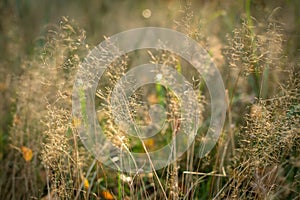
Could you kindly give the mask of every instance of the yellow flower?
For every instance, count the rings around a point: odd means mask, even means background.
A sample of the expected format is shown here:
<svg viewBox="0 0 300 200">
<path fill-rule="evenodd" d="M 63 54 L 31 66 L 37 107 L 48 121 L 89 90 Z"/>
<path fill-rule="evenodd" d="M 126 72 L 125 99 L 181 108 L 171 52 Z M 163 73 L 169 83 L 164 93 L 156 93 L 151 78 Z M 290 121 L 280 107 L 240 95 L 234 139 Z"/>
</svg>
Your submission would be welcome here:
<svg viewBox="0 0 300 200">
<path fill-rule="evenodd" d="M 144 140 L 144 143 L 148 151 L 149 149 L 150 151 L 155 149 L 155 140 L 152 138 Z"/>
<path fill-rule="evenodd" d="M 85 178 L 84 181 L 84 185 L 85 189 L 89 189 L 89 183 L 88 179 Z"/>
<path fill-rule="evenodd" d="M 81 120 L 78 118 L 74 117 L 72 120 L 72 123 L 75 128 L 78 128 L 81 124 Z"/>
</svg>

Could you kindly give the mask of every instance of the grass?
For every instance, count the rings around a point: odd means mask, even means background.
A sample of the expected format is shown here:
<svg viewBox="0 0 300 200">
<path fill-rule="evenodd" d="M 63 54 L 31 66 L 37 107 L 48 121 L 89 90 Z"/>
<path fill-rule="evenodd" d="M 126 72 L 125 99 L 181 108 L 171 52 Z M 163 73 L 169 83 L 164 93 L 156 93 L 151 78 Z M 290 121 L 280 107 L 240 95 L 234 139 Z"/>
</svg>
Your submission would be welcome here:
<svg viewBox="0 0 300 200">
<path fill-rule="evenodd" d="M 72 18 L 62 16 L 55 25 L 51 14 L 44 18 L 48 25 L 36 36 L 28 36 L 40 22 L 31 16 L 42 16 L 31 1 L 18 2 L 17 9 L 11 1 L 0 2 L 1 17 L 8 20 L 0 20 L 1 68 L 0 91 L 1 113 L 0 132 L 0 199 L 296 199 L 300 198 L 300 190 L 299 73 L 299 42 L 297 2 L 289 1 L 281 1 L 277 2 L 281 8 L 274 7 L 272 2 L 251 0 L 230 2 L 194 2 L 185 4 L 169 1 L 152 3 L 129 0 L 119 4 L 115 2 L 104 1 L 85 4 L 80 1 L 68 4 L 61 2 L 62 7 L 70 7 Z M 188 62 L 167 51 L 150 50 L 132 52 L 113 61 L 107 69 L 98 85 L 95 101 L 97 112 L 97 118 L 105 134 L 115 147 L 137 153 L 146 153 L 150 162 L 149 153 L 160 148 L 173 141 L 184 120 L 180 118 L 180 100 L 171 90 L 157 83 L 145 85 L 137 90 L 126 103 L 126 113 L 116 113 L 116 108 L 111 104 L 112 90 L 120 78 L 138 62 L 159 64 L 172 67 L 184 76 L 191 84 L 197 95 L 201 125 L 191 146 L 182 156 L 164 168 L 150 172 L 125 172 L 113 170 L 97 160 L 85 147 L 81 140 L 77 129 L 83 122 L 72 116 L 72 93 L 75 76 L 80 64 L 94 45 L 99 44 L 99 33 L 111 34 L 110 30 L 120 30 L 141 25 L 164 26 L 178 30 L 193 38 L 209 52 L 223 76 L 227 97 L 227 114 L 223 132 L 216 145 L 208 155 L 202 158 L 197 157 L 200 143 L 208 128 L 210 115 L 210 97 L 202 78 Z M 157 103 L 167 110 L 167 120 L 164 126 L 156 136 L 145 139 L 137 139 L 127 134 L 113 119 L 114 113 L 143 125 L 149 125 L 151 121 L 149 111 L 150 106 Z M 86 118 L 86 102 L 84 91 L 79 91 L 80 103 Z M 101 28 L 96 28 L 101 18 L 116 18 L 115 24 L 102 22 Z M 153 15 L 146 19 L 139 12 L 148 8 Z M 124 22 L 124 17 L 119 16 L 127 16 L 134 25 Z M 80 16 L 86 16 L 88 23 L 81 22 Z M 121 7 L 130 9 L 134 19 Z M 81 6 L 90 12 L 82 14 Z M 173 149 L 172 156 L 176 157 L 177 149 Z M 262 10 L 267 13 L 267 17 L 261 15 Z M 30 18 L 35 25 L 29 26 Z M 290 21 L 284 21 L 283 16 L 287 17 Z M 51 4 L 50 8 L 54 8 L 58 5 Z M 114 12 L 117 16 L 109 16 Z M 160 6 L 169 11 L 161 10 Z M 32 44 L 34 37 L 36 44 Z"/>
</svg>

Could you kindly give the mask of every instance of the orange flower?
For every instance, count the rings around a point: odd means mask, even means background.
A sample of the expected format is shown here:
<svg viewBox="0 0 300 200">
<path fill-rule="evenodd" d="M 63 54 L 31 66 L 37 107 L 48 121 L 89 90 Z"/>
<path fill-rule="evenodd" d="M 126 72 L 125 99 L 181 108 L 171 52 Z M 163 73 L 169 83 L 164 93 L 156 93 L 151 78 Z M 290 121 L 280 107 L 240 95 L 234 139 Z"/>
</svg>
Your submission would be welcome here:
<svg viewBox="0 0 300 200">
<path fill-rule="evenodd" d="M 105 191 L 101 191 L 103 192 L 101 193 L 105 200 L 114 200 L 114 198 L 112 194 L 107 190 L 103 190 Z"/>
<path fill-rule="evenodd" d="M 33 154 L 33 153 L 31 149 L 24 146 L 23 147 L 22 145 L 21 150 L 23 154 L 23 158 L 28 162 L 32 160 Z"/>
</svg>

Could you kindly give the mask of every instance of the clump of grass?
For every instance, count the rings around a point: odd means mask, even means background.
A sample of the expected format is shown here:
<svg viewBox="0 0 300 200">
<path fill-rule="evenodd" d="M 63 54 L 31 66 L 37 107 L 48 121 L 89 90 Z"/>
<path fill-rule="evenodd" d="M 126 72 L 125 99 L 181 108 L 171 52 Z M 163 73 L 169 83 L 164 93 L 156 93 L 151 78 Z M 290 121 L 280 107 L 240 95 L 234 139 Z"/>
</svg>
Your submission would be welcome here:
<svg viewBox="0 0 300 200">
<path fill-rule="evenodd" d="M 228 77 L 235 77 L 228 81 L 229 98 L 228 99 L 229 107 L 228 111 L 229 133 L 234 134 L 236 148 L 233 149 L 233 155 L 228 155 L 229 161 L 227 168 L 229 175 L 229 179 L 222 189 L 217 193 L 216 197 L 222 198 L 239 199 L 261 199 L 296 198 L 299 196 L 296 178 L 298 177 L 298 170 L 294 164 L 295 155 L 299 153 L 299 120 L 297 120 L 297 110 L 291 118 L 290 112 L 295 110 L 294 106 L 299 104 L 299 80 L 296 75 L 298 67 L 291 68 L 289 63 L 286 62 L 286 57 L 283 50 L 285 44 L 280 23 L 269 18 L 265 23 L 259 23 L 253 18 L 250 15 L 247 20 L 243 20 L 241 27 L 233 30 L 232 36 L 228 36 L 229 42 L 229 47 L 227 47 L 225 53 L 230 71 Z M 240 114 L 236 115 L 237 111 L 234 107 L 243 105 L 251 108 L 242 112 L 249 113 L 244 116 Z M 242 102 L 241 91 L 248 91 L 248 102 Z M 278 79 L 279 73 L 291 76 L 289 79 Z M 273 81 L 272 86 L 267 84 Z M 235 125 L 231 123 L 235 120 Z M 289 182 L 293 182 L 293 187 Z M 241 127 L 235 127 L 240 124 Z M 281 86 L 283 82 L 285 86 Z"/>
<path fill-rule="evenodd" d="M 233 171 L 233 176 L 231 185 L 232 189 L 231 198 L 263 199 L 284 198 L 295 198 L 299 197 L 298 189 L 300 184 L 296 180 L 299 175 L 299 166 L 297 166 L 295 161 L 299 159 L 300 148 L 299 121 L 299 80 L 296 74 L 291 74 L 292 76 L 289 82 L 284 87 L 280 88 L 277 96 L 271 99 L 261 100 L 251 106 L 250 113 L 246 118 L 247 123 L 242 132 L 240 138 L 240 156 L 236 162 L 238 166 Z"/>
<path fill-rule="evenodd" d="M 127 55 L 125 55 L 113 61 L 108 67 L 106 71 L 102 77 L 108 79 L 99 84 L 98 87 L 99 88 L 96 93 L 97 98 L 96 105 L 98 120 L 101 124 L 102 128 L 107 136 L 116 146 L 121 148 L 123 144 L 128 145 L 128 138 L 125 137 L 126 134 L 122 128 L 118 127 L 114 120 L 114 114 L 116 114 L 116 108 L 112 107 L 111 102 L 111 97 L 114 87 L 117 83 L 120 78 L 125 75 L 126 71 L 128 69 L 128 65 L 129 59 Z M 122 113 L 118 113 L 120 118 L 124 119 L 128 119 L 133 116 L 134 113 L 130 112 L 130 110 L 125 110 L 128 112 Z M 130 107 L 134 109 L 137 105 L 132 101 Z M 121 140 L 122 137 L 125 140 Z M 133 97 L 130 99 L 134 99 Z M 99 105 L 103 105 L 100 107 Z"/>
<path fill-rule="evenodd" d="M 275 88 L 271 85 L 267 83 L 271 80 L 277 80 L 278 78 L 276 71 L 280 73 L 285 70 L 282 66 L 285 59 L 284 53 L 282 47 L 284 43 L 284 39 L 281 27 L 283 26 L 277 21 L 269 19 L 264 22 L 259 22 L 252 18 L 251 19 L 251 23 L 246 19 L 242 19 L 241 27 L 235 28 L 233 31 L 231 36 L 227 34 L 227 38 L 230 44 L 225 49 L 224 53 L 226 56 L 228 62 L 228 66 L 232 69 L 233 74 L 231 76 L 236 73 L 235 82 L 230 86 L 231 96 L 237 88 L 241 76 L 248 78 L 250 87 L 255 96 L 259 98 L 264 98 L 268 95 L 270 96 Z"/>
<path fill-rule="evenodd" d="M 192 38 L 198 42 L 205 47 L 206 45 L 206 38 L 203 31 L 201 30 L 203 25 L 203 21 L 200 20 L 195 14 L 193 10 L 193 7 L 191 2 L 187 2 L 184 6 L 183 4 L 183 9 L 179 11 L 179 15 L 177 20 L 174 20 L 175 26 L 176 24 L 176 30 L 177 30 L 188 35 L 188 36 Z"/>
<path fill-rule="evenodd" d="M 90 185 L 86 177 L 91 163 L 93 159 L 83 147 L 80 142 L 76 130 L 77 125 L 76 119 L 72 119 L 72 91 L 74 79 L 80 62 L 87 51 L 87 45 L 84 43 L 85 35 L 84 31 L 78 28 L 73 22 L 66 18 L 63 18 L 58 29 L 51 30 L 47 37 L 45 47 L 41 59 L 45 68 L 40 70 L 48 72 L 47 76 L 42 74 L 43 79 L 42 83 L 46 86 L 48 91 L 51 91 L 51 96 L 46 96 L 44 100 L 47 102 L 46 109 L 47 113 L 42 118 L 43 124 L 45 128 L 43 132 L 43 147 L 41 151 L 41 159 L 47 175 L 47 198 L 75 199 L 81 197 L 88 198 Z"/>
<path fill-rule="evenodd" d="M 278 22 L 270 19 L 265 22 L 261 22 L 260 25 L 255 26 L 255 24 L 259 24 L 259 22 L 249 24 L 249 20 L 242 19 L 241 27 L 233 29 L 232 36 L 227 35 L 229 45 L 225 53 L 230 67 L 239 69 L 241 74 L 246 76 L 252 74 L 261 73 L 267 68 L 273 69 L 277 69 L 281 67 L 282 55 L 282 50 L 283 36 L 281 32 L 281 24 Z"/>
<path fill-rule="evenodd" d="M 223 195 L 232 199 L 254 199 L 293 198 L 298 197 L 297 189 L 300 187 L 296 185 L 290 186 L 290 182 L 297 183 L 296 181 L 298 170 L 293 163 L 296 156 L 299 152 L 299 124 L 298 115 L 295 106 L 299 104 L 299 80 L 296 75 L 298 68 L 292 69 L 285 59 L 282 48 L 284 39 L 278 22 L 272 21 L 267 22 L 266 27 L 262 24 L 257 28 L 251 19 L 251 23 L 248 21 L 243 22 L 242 27 L 234 29 L 232 38 L 229 41 L 230 45 L 226 52 L 229 67 L 237 69 L 237 73 L 234 84 L 231 89 L 232 93 L 229 101 L 230 109 L 234 103 L 233 98 L 239 83 L 243 82 L 246 86 L 246 81 L 241 77 L 246 77 L 249 85 L 257 98 L 255 103 L 250 105 L 249 114 L 244 117 L 246 125 L 238 131 L 239 147 L 235 150 L 237 154 L 233 160 L 235 167 L 231 172 L 231 177 L 229 180 L 230 186 Z M 284 86 L 277 82 L 277 88 L 270 91 L 266 83 L 272 79 L 278 81 L 277 77 L 278 73 L 286 73 L 290 79 L 278 80 L 286 85 Z M 276 95 L 272 96 L 274 91 L 276 91 Z M 265 98 L 268 94 L 269 98 Z"/>
<path fill-rule="evenodd" d="M 67 181 L 66 176 L 62 177 L 58 180 L 51 176 L 52 171 L 46 171 L 51 168 L 58 169 L 68 166 L 71 163 L 66 162 L 66 153 L 71 153 L 67 150 L 70 137 L 73 139 L 73 135 L 67 135 L 71 126 L 68 125 L 71 119 L 70 111 L 71 109 L 71 92 L 73 83 L 72 78 L 83 54 L 86 49 L 84 42 L 84 32 L 74 26 L 67 18 L 63 18 L 58 26 L 50 27 L 44 39 L 45 43 L 44 49 L 37 48 L 35 51 L 37 56 L 29 60 L 23 62 L 23 67 L 24 73 L 17 82 L 21 86 L 17 90 L 17 95 L 16 110 L 11 130 L 10 141 L 11 146 L 14 150 L 7 156 L 12 160 L 14 164 L 6 169 L 11 176 L 6 178 L 7 182 L 2 194 L 9 199 L 28 199 L 34 197 L 40 198 L 45 193 L 44 190 L 47 182 L 53 187 L 57 187 L 57 181 Z M 23 155 L 21 147 L 25 147 L 34 155 L 27 158 Z M 46 169 L 42 163 L 47 164 Z M 55 180 L 55 184 L 50 183 Z M 70 194 L 69 191 L 64 194 Z"/>
</svg>

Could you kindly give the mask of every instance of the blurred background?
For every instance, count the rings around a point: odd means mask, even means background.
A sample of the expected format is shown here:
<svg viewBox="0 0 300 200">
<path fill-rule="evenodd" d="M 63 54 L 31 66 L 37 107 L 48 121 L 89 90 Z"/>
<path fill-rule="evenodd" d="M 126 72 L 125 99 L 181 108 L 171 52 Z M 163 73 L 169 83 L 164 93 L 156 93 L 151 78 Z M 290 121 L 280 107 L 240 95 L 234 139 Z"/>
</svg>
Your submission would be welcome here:
<svg viewBox="0 0 300 200">
<path fill-rule="evenodd" d="M 67 1 L 53 0 L 49 1 L 45 0 L 41 1 L 29 0 L 1 0 L 0 5 L 0 63 L 1 77 L 0 81 L 1 99 L 1 114 L 0 131 L 1 137 L 7 134 L 9 125 L 12 122 L 10 116 L 12 88 L 12 82 L 13 77 L 22 74 L 22 69 L 21 64 L 25 57 L 31 56 L 37 46 L 42 46 L 43 42 L 40 38 L 45 36 L 46 26 L 57 25 L 62 16 L 68 17 L 76 22 L 80 27 L 86 31 L 86 43 L 93 47 L 102 41 L 104 36 L 108 36 L 132 28 L 147 26 L 155 26 L 171 28 L 175 26 L 174 20 L 179 20 L 182 14 L 181 12 L 188 1 L 180 0 L 158 0 L 148 1 L 128 0 L 124 1 L 96 0 L 85 1 L 81 0 Z M 206 25 L 201 30 L 208 39 L 210 44 L 216 46 L 221 49 L 226 41 L 225 40 L 226 34 L 231 34 L 234 28 L 239 25 L 241 19 L 245 13 L 246 0 L 228 1 L 214 0 L 212 1 L 202 0 L 192 1 L 192 8 L 196 17 L 194 20 L 203 22 Z M 300 28 L 300 2 L 296 0 L 280 0 L 276 1 L 268 0 L 253 0 L 251 3 L 251 15 L 261 22 L 265 21 L 268 17 L 273 17 L 279 20 L 284 31 L 286 47 L 285 51 L 290 55 L 291 62 L 297 62 L 293 59 L 299 57 L 300 40 L 299 36 Z"/>
</svg>

